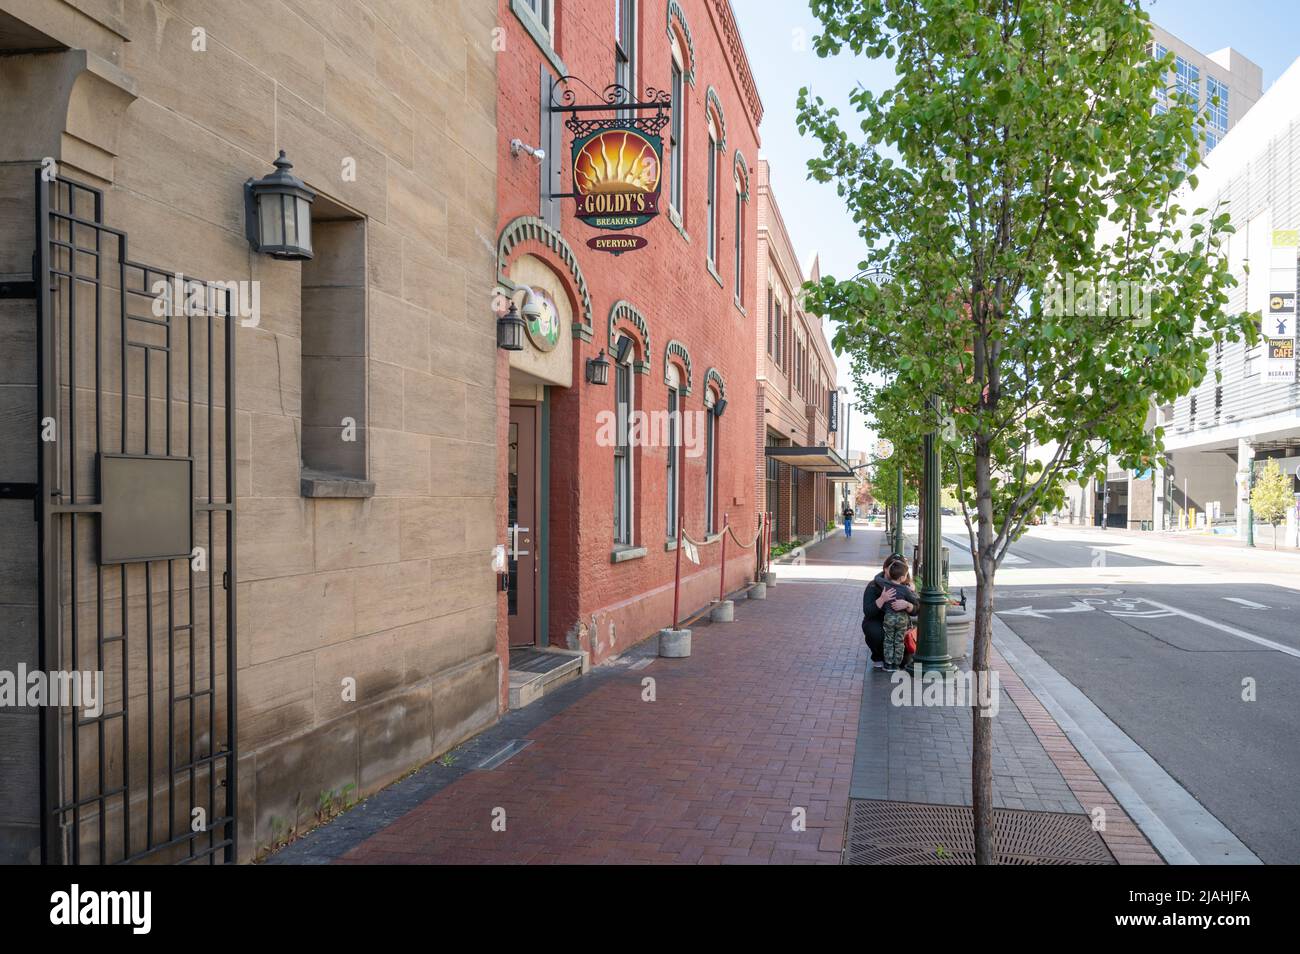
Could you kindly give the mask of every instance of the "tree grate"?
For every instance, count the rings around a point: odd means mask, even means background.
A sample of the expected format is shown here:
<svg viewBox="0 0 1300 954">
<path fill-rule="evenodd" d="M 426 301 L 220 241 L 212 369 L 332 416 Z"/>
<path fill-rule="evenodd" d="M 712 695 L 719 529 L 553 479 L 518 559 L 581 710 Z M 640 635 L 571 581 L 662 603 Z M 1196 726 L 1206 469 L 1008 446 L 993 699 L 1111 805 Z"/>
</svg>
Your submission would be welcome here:
<svg viewBox="0 0 1300 954">
<path fill-rule="evenodd" d="M 972 815 L 970 806 L 927 805 L 878 800 L 852 800 L 844 864 L 918 864 L 969 865 L 975 863 Z M 1107 865 L 1116 863 L 1087 815 L 994 808 L 994 841 L 997 863 L 1009 865 Z"/>
</svg>

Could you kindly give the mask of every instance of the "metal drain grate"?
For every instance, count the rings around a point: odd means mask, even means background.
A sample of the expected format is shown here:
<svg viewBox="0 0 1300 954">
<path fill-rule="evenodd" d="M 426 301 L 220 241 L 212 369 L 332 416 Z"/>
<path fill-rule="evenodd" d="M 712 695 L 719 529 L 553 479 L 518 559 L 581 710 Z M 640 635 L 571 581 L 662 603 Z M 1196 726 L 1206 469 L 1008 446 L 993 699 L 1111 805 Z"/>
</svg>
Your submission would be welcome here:
<svg viewBox="0 0 1300 954">
<path fill-rule="evenodd" d="M 959 865 L 974 864 L 972 815 L 970 807 L 915 804 L 875 800 L 853 800 L 851 806 L 845 864 L 926 864 Z M 1002 809 L 994 809 L 994 846 L 1000 865 L 1071 864 L 1098 865 L 1116 864 L 1087 815 Z"/>
</svg>

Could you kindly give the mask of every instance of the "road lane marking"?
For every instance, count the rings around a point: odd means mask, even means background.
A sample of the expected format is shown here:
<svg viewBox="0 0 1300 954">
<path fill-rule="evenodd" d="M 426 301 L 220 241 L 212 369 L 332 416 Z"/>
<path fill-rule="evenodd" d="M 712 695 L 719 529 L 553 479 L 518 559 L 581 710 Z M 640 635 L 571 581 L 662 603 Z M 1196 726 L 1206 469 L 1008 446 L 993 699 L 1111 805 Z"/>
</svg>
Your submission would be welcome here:
<svg viewBox="0 0 1300 954">
<path fill-rule="evenodd" d="M 1260 610 L 1267 610 L 1269 607 L 1247 599 L 1232 597 L 1224 597 L 1225 600 L 1233 602 L 1249 608 Z"/>
<path fill-rule="evenodd" d="M 1300 651 L 1268 639 L 1246 632 L 1242 630 L 1148 598 L 1143 598 L 1146 603 L 1207 626 L 1300 659 Z"/>
<path fill-rule="evenodd" d="M 1070 607 L 1055 609 L 1036 610 L 1030 605 L 1012 609 L 997 611 L 1002 615 L 1023 616 L 1037 618 L 1048 618 L 1046 614 L 1067 614 L 1094 611 L 1094 606 L 1075 600 Z"/>
</svg>

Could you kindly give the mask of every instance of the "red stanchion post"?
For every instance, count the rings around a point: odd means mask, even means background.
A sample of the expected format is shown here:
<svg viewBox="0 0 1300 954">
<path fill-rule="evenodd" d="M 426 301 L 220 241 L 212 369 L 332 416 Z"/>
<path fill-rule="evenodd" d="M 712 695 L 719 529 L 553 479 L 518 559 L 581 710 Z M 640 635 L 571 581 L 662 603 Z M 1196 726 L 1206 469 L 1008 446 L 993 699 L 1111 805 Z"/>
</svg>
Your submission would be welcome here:
<svg viewBox="0 0 1300 954">
<path fill-rule="evenodd" d="M 675 568 L 673 615 L 672 627 L 674 630 L 678 630 L 680 585 L 681 555 L 684 547 L 683 528 L 683 515 L 679 506 L 679 515 L 677 530 L 677 542 Z"/>
<path fill-rule="evenodd" d="M 728 515 L 724 513 L 724 519 L 721 537 L 720 576 L 719 598 L 718 598 L 720 604 L 725 600 L 725 572 L 726 546 L 728 530 Z"/>
</svg>

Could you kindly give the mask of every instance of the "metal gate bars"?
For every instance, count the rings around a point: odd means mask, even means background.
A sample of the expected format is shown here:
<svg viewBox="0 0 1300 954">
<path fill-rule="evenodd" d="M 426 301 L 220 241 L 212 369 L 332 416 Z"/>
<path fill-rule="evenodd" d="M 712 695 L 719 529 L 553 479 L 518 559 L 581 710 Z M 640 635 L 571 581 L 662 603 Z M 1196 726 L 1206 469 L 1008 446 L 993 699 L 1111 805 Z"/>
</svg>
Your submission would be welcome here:
<svg viewBox="0 0 1300 954">
<path fill-rule="evenodd" d="M 40 665 L 51 689 L 40 718 L 41 752 L 42 857 L 47 863 L 235 861 L 236 855 L 234 336 L 233 283 L 203 282 L 129 260 L 127 234 L 104 224 L 102 191 L 36 170 L 37 242 L 34 269 L 38 305 Z"/>
</svg>

